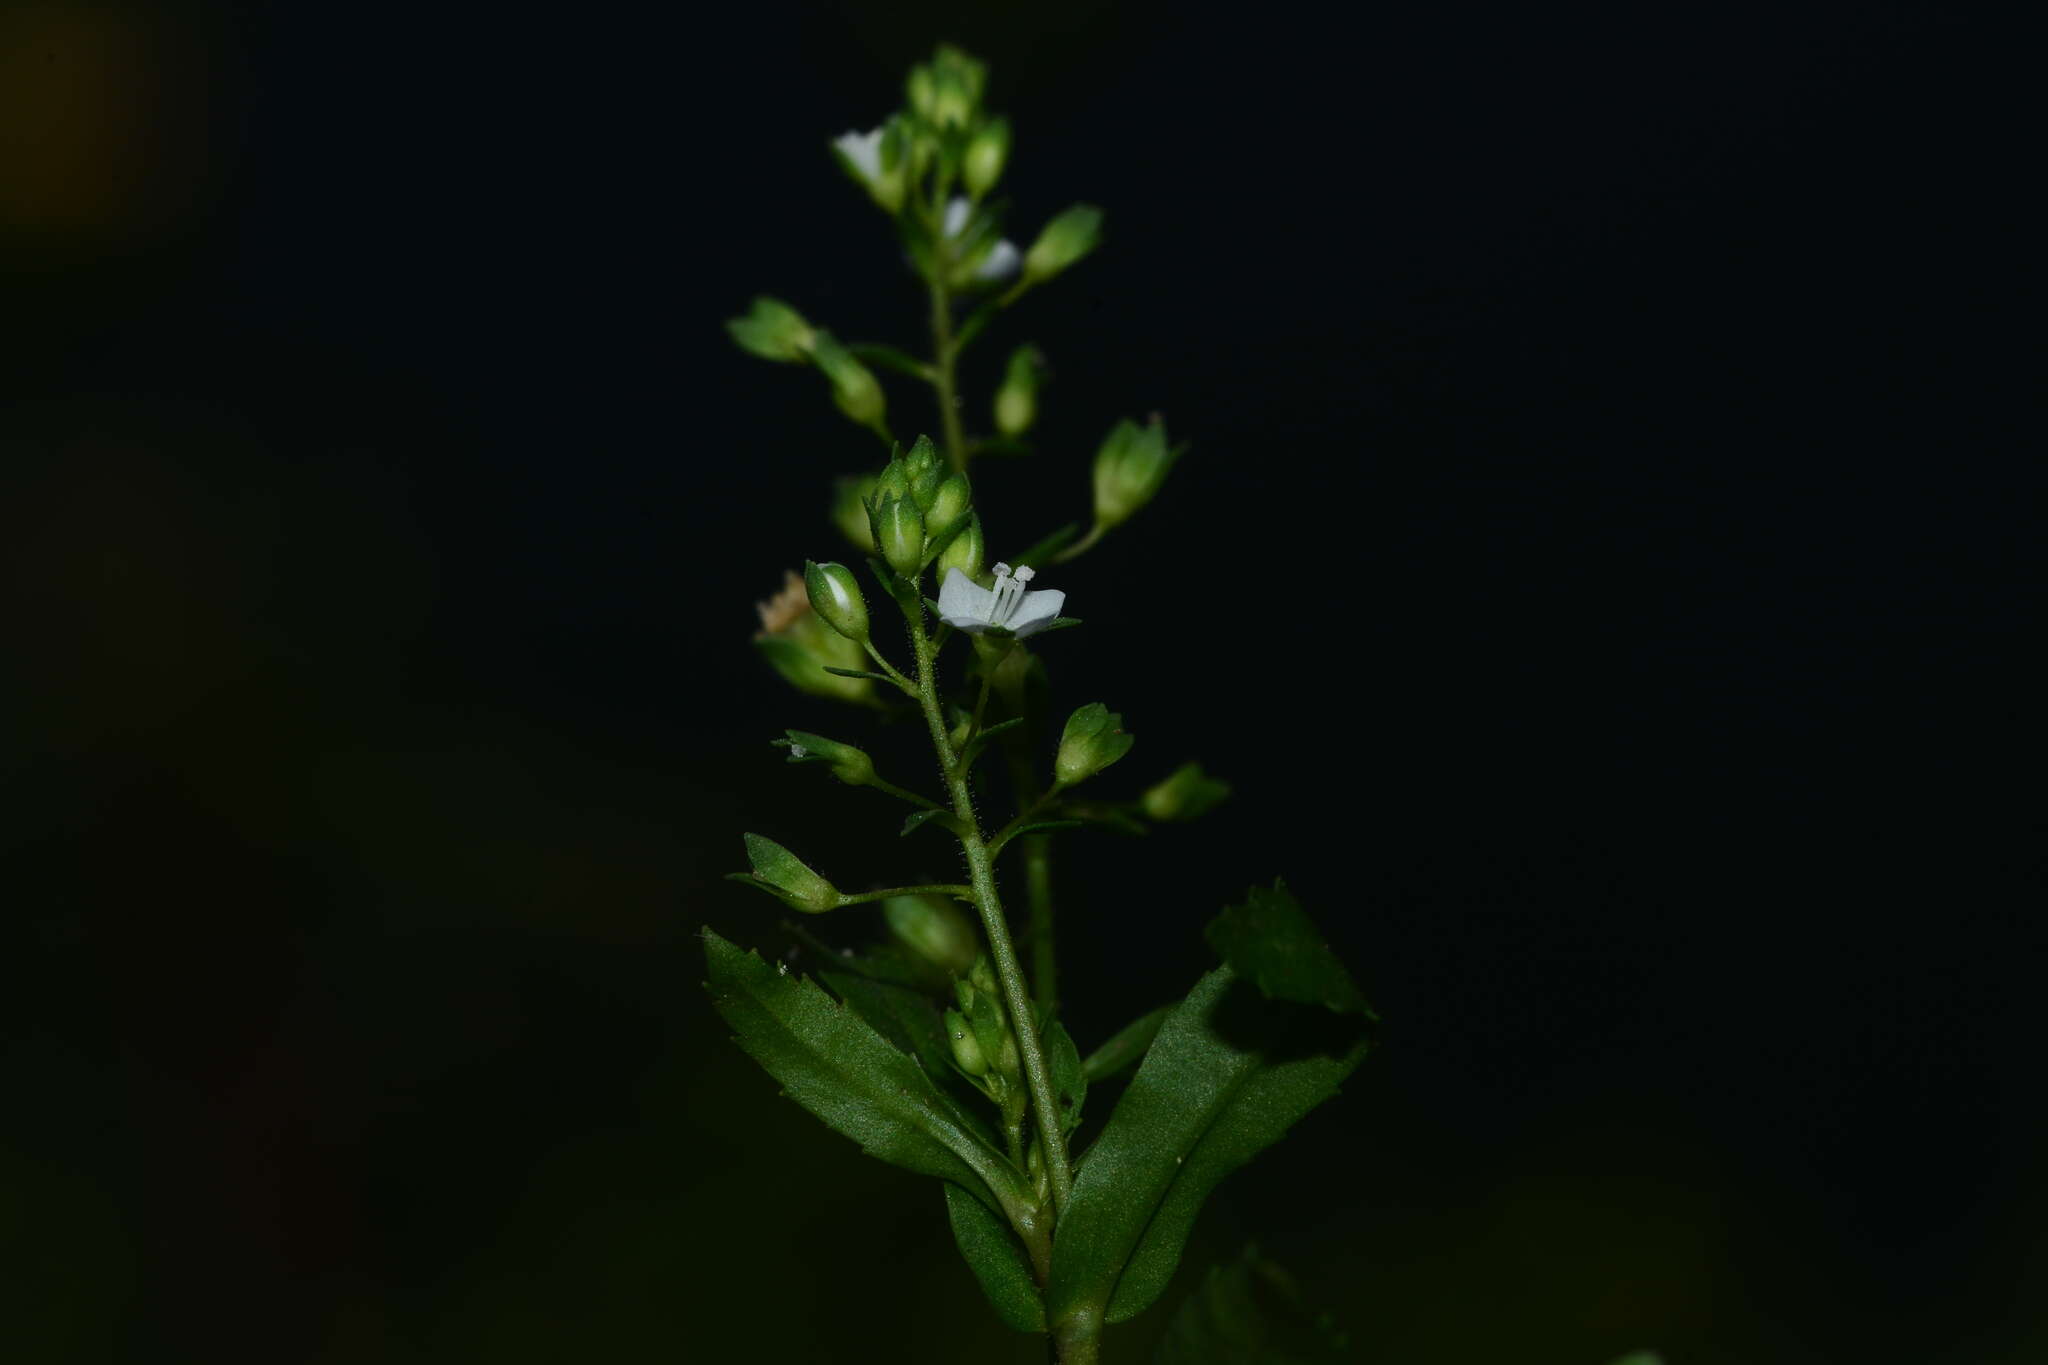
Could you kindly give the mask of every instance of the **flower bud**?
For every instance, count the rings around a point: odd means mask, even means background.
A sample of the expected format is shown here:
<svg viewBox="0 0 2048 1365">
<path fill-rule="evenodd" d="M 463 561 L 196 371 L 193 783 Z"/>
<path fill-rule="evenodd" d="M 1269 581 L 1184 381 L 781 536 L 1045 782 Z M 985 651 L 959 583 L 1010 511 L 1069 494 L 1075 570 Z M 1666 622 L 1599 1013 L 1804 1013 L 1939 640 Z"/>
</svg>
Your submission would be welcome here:
<svg viewBox="0 0 2048 1365">
<path fill-rule="evenodd" d="M 1007 161 L 1011 144 L 1011 129 L 1007 120 L 999 117 L 984 122 L 969 142 L 964 156 L 963 175 L 967 190 L 972 198 L 979 200 L 998 182 Z"/>
<path fill-rule="evenodd" d="M 935 565 L 938 578 L 943 582 L 949 570 L 957 568 L 970 579 L 979 580 L 982 574 L 985 555 L 985 544 L 978 514 L 970 512 L 967 525 L 947 543 L 938 556 Z"/>
<path fill-rule="evenodd" d="M 925 65 L 916 65 L 910 71 L 906 79 L 906 98 L 912 110 L 926 120 L 933 120 L 936 98 L 936 83 L 932 69 Z"/>
<path fill-rule="evenodd" d="M 871 508 L 871 528 L 878 551 L 893 569 L 907 578 L 914 579 L 920 569 L 924 540 L 924 521 L 916 502 L 910 497 L 884 498 Z"/>
<path fill-rule="evenodd" d="M 857 424 L 880 430 L 886 410 L 886 399 L 877 379 L 869 369 L 825 333 L 819 331 L 814 338 L 812 352 L 813 357 L 832 385 L 834 400 L 842 412 Z"/>
<path fill-rule="evenodd" d="M 1048 280 L 1070 267 L 1092 251 L 1099 242 L 1102 211 L 1094 206 L 1082 204 L 1070 207 L 1047 224 L 1025 256 L 1023 266 L 1024 278 L 1035 283 Z"/>
<path fill-rule="evenodd" d="M 806 693 L 844 701 L 872 704 L 875 699 L 872 679 L 827 673 L 825 668 L 860 669 L 868 663 L 861 645 L 827 627 L 811 607 L 805 581 L 793 572 L 785 574 L 784 587 L 769 600 L 757 604 L 763 626 L 753 640 L 771 666 L 792 685 Z"/>
<path fill-rule="evenodd" d="M 743 835 L 752 869 L 752 874 L 733 874 L 734 879 L 748 882 L 777 897 L 793 908 L 808 913 L 819 913 L 834 909 L 842 899 L 836 888 L 779 844 L 752 833 Z"/>
<path fill-rule="evenodd" d="M 950 978 L 970 970 L 979 949 L 975 927 L 954 901 L 939 896 L 914 895 L 891 897 L 883 902 L 883 915 L 892 936 L 910 952 L 945 971 Z"/>
<path fill-rule="evenodd" d="M 1063 732 L 1055 763 L 1056 778 L 1061 787 L 1072 786 L 1104 770 L 1126 754 L 1134 742 L 1134 737 L 1123 732 L 1121 714 L 1112 713 L 1100 702 L 1078 708 L 1070 717 Z"/>
<path fill-rule="evenodd" d="M 806 562 L 805 585 L 812 610 L 832 629 L 853 642 L 865 642 L 870 634 L 866 603 L 851 570 L 842 564 Z"/>
<path fill-rule="evenodd" d="M 966 517 L 971 509 L 972 498 L 971 487 L 965 473 L 953 473 L 940 483 L 925 513 L 927 531 L 933 539 L 944 536 Z"/>
<path fill-rule="evenodd" d="M 1147 790 L 1139 800 L 1143 810 L 1149 818 L 1162 823 L 1191 820 L 1209 811 L 1229 796 L 1231 789 L 1227 782 L 1204 775 L 1198 763 L 1191 762 L 1182 766 L 1162 781 Z"/>
<path fill-rule="evenodd" d="M 1106 529 L 1120 524 L 1154 498 L 1182 451 L 1168 449 L 1162 420 L 1156 415 L 1143 428 L 1126 418 L 1113 428 L 1098 451 L 1094 467 L 1094 514 L 1097 525 Z"/>
<path fill-rule="evenodd" d="M 903 497 L 909 495 L 909 478 L 906 465 L 901 457 L 894 457 L 885 466 L 883 470 L 875 480 L 873 489 L 868 501 L 870 507 L 885 497 Z"/>
<path fill-rule="evenodd" d="M 978 954 L 972 965 L 967 978 L 968 983 L 979 991 L 994 996 L 999 996 L 999 984 L 989 955 L 985 952 Z"/>
<path fill-rule="evenodd" d="M 928 436 L 920 435 L 901 462 L 907 480 L 909 493 L 921 512 L 929 512 L 939 486 L 946 474 L 946 465 Z"/>
<path fill-rule="evenodd" d="M 828 738 L 792 729 L 786 731 L 787 739 L 772 741 L 774 745 L 789 749 L 789 763 L 829 763 L 835 776 L 844 783 L 857 787 L 871 784 L 876 776 L 873 760 L 862 750 Z"/>
<path fill-rule="evenodd" d="M 996 395 L 994 413 L 996 426 L 1003 436 L 1014 438 L 1022 435 L 1032 426 L 1036 415 L 1036 395 L 1042 358 L 1035 348 L 1027 345 L 1016 349 L 1010 357 L 1003 382 Z"/>
<path fill-rule="evenodd" d="M 728 320 L 725 326 L 736 343 L 750 353 L 769 360 L 783 362 L 808 361 L 817 333 L 800 314 L 783 302 L 768 296 L 758 296 L 752 302 L 749 315 Z"/>
<path fill-rule="evenodd" d="M 964 1073 L 974 1077 L 986 1075 L 990 1067 L 967 1020 L 959 1011 L 948 1009 L 945 1013 L 945 1026 L 954 1059 Z"/>
<path fill-rule="evenodd" d="M 871 554 L 875 549 L 865 504 L 876 488 L 877 476 L 871 475 L 841 477 L 835 481 L 831 517 L 841 533 L 860 551 Z"/>
</svg>

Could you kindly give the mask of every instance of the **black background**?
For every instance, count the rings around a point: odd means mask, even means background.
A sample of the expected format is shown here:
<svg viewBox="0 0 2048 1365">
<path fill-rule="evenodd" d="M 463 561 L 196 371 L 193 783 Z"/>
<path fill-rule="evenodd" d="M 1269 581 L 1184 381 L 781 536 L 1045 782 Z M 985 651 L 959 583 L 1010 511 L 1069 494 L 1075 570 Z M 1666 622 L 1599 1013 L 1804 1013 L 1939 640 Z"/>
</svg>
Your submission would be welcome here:
<svg viewBox="0 0 2048 1365">
<path fill-rule="evenodd" d="M 784 839 L 848 886 L 948 873 L 939 840 L 896 842 L 888 802 L 779 765 L 765 741 L 790 724 L 861 740 L 915 781 L 917 738 L 782 690 L 749 648 L 753 603 L 804 558 L 837 554 L 824 485 L 876 458 L 808 375 L 739 355 L 718 325 L 766 290 L 843 334 L 918 343 L 921 303 L 878 216 L 829 164 L 824 139 L 886 113 L 904 67 L 950 36 L 993 62 L 992 102 L 1016 120 L 1015 236 L 1077 199 L 1108 208 L 1105 249 L 1003 324 L 967 366 L 976 422 L 1008 345 L 1034 339 L 1052 359 L 1037 457 L 983 466 L 977 486 L 998 554 L 1085 510 L 1087 454 L 1115 418 L 1158 411 L 1194 447 L 1152 510 L 1054 579 L 1086 626 L 1043 645 L 1062 703 L 1108 700 L 1140 738 L 1113 795 L 1199 756 L 1239 794 L 1207 823 L 1135 844 L 1076 834 L 1063 851 L 1066 994 L 1083 1047 L 1202 971 L 1201 923 L 1250 884 L 1285 874 L 1386 1016 L 1381 1047 L 1337 1102 L 1221 1190 L 1196 1233 L 1191 1268 L 1260 1238 L 1380 1361 L 1593 1364 L 1646 1344 L 1677 1364 L 2038 1359 L 2044 1206 L 2034 1013 L 2039 693 L 2020 669 L 2039 603 L 2039 455 L 2006 424 L 2022 355 L 2000 335 L 2028 178 L 2015 39 L 1926 7 L 1249 9 L 1224 16 L 1056 1 L 1025 7 L 527 9 L 453 6 L 11 7 L 0 22 L 6 413 L 8 895 L 27 950 L 7 954 L 11 1357 L 42 1360 L 1037 1359 L 985 1314 L 926 1183 L 873 1164 L 793 1108 L 732 1047 L 699 992 L 698 925 L 776 950 L 776 907 L 729 883 L 744 827 Z M 1140 1360 L 1164 1310 L 1114 1337 L 1110 1360 Z M 894 386 L 899 432 L 931 421 Z"/>
</svg>

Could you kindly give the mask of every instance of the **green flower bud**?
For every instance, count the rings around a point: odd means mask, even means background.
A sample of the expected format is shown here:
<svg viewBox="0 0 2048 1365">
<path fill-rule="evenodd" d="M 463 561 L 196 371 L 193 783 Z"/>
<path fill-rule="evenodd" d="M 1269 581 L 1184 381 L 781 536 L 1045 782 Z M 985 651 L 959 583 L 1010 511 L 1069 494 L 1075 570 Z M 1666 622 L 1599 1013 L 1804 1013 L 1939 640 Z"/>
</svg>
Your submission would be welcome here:
<svg viewBox="0 0 2048 1365">
<path fill-rule="evenodd" d="M 1034 347 L 1027 345 L 1016 349 L 1010 357 L 1003 382 L 997 393 L 994 408 L 995 423 L 1001 435 L 1012 438 L 1020 436 L 1032 426 L 1036 415 L 1036 399 L 1042 356 Z"/>
<path fill-rule="evenodd" d="M 963 175 L 968 193 L 978 201 L 999 181 L 1011 148 L 1011 129 L 1007 120 L 999 117 L 988 120 L 975 132 L 966 149 L 963 165 Z"/>
<path fill-rule="evenodd" d="M 733 874 L 733 879 L 748 882 L 773 895 L 793 908 L 808 913 L 819 913 L 836 908 L 842 899 L 836 888 L 778 843 L 748 832 L 743 836 L 752 868 L 752 874 Z"/>
<path fill-rule="evenodd" d="M 858 787 L 871 784 L 876 775 L 872 759 L 862 750 L 825 737 L 792 729 L 786 731 L 787 739 L 771 741 L 774 745 L 789 749 L 789 763 L 829 763 L 835 776 L 846 784 Z"/>
<path fill-rule="evenodd" d="M 907 578 L 915 578 L 920 568 L 924 543 L 924 520 L 914 499 L 907 497 L 886 498 L 871 508 L 871 528 L 878 551 L 891 567 Z"/>
<path fill-rule="evenodd" d="M 955 902 L 939 896 L 894 896 L 883 901 L 883 915 L 893 937 L 913 954 L 945 971 L 949 977 L 969 971 L 979 950 L 976 928 Z"/>
<path fill-rule="evenodd" d="M 954 1059 L 964 1073 L 974 1077 L 985 1076 L 989 1070 L 989 1064 L 966 1018 L 959 1011 L 948 1009 L 945 1013 L 945 1026 Z"/>
<path fill-rule="evenodd" d="M 860 551 L 871 554 L 875 549 L 865 504 L 876 488 L 877 476 L 871 475 L 841 477 L 835 481 L 831 517 L 841 533 Z"/>
<path fill-rule="evenodd" d="M 1000 989 L 990 956 L 985 952 L 977 955 L 967 977 L 968 983 L 979 991 L 999 997 Z"/>
<path fill-rule="evenodd" d="M 728 320 L 725 326 L 736 343 L 751 354 L 773 361 L 795 363 L 808 360 L 817 334 L 808 322 L 787 304 L 768 296 L 758 296 L 752 302 L 749 315 Z"/>
<path fill-rule="evenodd" d="M 953 473 L 940 483 L 925 513 L 926 528 L 933 539 L 944 536 L 970 513 L 972 501 L 971 485 L 964 473 Z"/>
<path fill-rule="evenodd" d="M 906 79 L 906 97 L 910 106 L 918 115 L 927 120 L 933 120 L 936 100 L 936 83 L 933 70 L 928 66 L 916 65 L 910 71 Z"/>
<path fill-rule="evenodd" d="M 1212 809 L 1229 796 L 1231 789 L 1227 782 L 1204 775 L 1198 763 L 1191 762 L 1182 766 L 1162 781 L 1147 790 L 1139 800 L 1147 817 L 1159 822 L 1171 822 L 1192 820 Z"/>
<path fill-rule="evenodd" d="M 996 1067 L 1004 1075 L 1013 1080 L 1018 1079 L 1021 1072 L 1021 1057 L 1014 1031 L 1005 1031 L 996 1061 Z"/>
<path fill-rule="evenodd" d="M 1102 771 L 1123 757 L 1134 743 L 1134 737 L 1123 732 L 1121 715 L 1109 712 L 1102 703 L 1093 703 L 1076 710 L 1066 723 L 1056 758 L 1055 771 L 1058 784 L 1063 787 L 1074 785 Z"/>
<path fill-rule="evenodd" d="M 901 457 L 892 457 L 875 481 L 873 492 L 868 500 L 870 506 L 886 497 L 909 497 L 910 485 L 906 464 Z"/>
<path fill-rule="evenodd" d="M 812 356 L 832 385 L 834 401 L 843 413 L 858 424 L 881 430 L 886 408 L 886 399 L 877 379 L 869 369 L 825 333 L 819 332 L 814 336 Z"/>
<path fill-rule="evenodd" d="M 875 701 L 873 680 L 862 677 L 848 677 L 824 672 L 825 668 L 863 669 L 868 664 L 861 645 L 827 627 L 811 607 L 804 579 L 793 573 L 786 573 L 783 587 L 773 598 L 757 604 L 763 627 L 753 640 L 774 669 L 800 691 L 837 700 L 871 704 Z"/>
<path fill-rule="evenodd" d="M 1162 420 L 1156 415 L 1143 428 L 1126 418 L 1113 428 L 1098 451 L 1094 467 L 1094 515 L 1098 526 L 1106 529 L 1120 524 L 1154 498 L 1183 449 L 1168 449 Z"/>
<path fill-rule="evenodd" d="M 979 580 L 982 574 L 985 554 L 985 542 L 978 514 L 970 513 L 967 525 L 947 543 L 938 556 L 935 565 L 938 578 L 942 583 L 950 570 L 957 568 L 970 579 Z"/>
<path fill-rule="evenodd" d="M 907 478 L 909 492 L 921 512 L 929 512 L 938 489 L 946 473 L 946 464 L 928 436 L 920 435 L 902 461 L 902 467 Z"/>
<path fill-rule="evenodd" d="M 1034 282 L 1048 280 L 1070 267 L 1092 251 L 1099 242 L 1102 211 L 1094 206 L 1081 204 L 1069 208 L 1047 224 L 1025 256 L 1023 264 L 1024 279 Z"/>
<path fill-rule="evenodd" d="M 866 604 L 851 570 L 841 564 L 807 562 L 804 582 L 811 607 L 818 617 L 839 634 L 856 643 L 863 643 L 869 638 L 869 622 Z"/>
</svg>

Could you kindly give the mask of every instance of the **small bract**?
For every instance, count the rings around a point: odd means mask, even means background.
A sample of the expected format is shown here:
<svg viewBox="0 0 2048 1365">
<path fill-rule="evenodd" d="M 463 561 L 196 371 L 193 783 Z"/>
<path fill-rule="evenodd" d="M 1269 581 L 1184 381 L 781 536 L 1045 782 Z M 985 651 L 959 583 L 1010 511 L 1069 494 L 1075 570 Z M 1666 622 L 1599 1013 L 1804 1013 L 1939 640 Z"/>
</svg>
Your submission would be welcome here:
<svg viewBox="0 0 2048 1365">
<path fill-rule="evenodd" d="M 1053 623 L 1064 603 L 1064 592 L 1056 590 L 1027 591 L 1025 585 L 1035 576 L 1032 568 L 1020 567 L 1013 572 L 1008 564 L 996 563 L 994 589 L 982 588 L 957 568 L 949 570 L 941 587 L 939 602 L 940 617 L 949 625 L 975 635 L 994 630 L 1020 637 L 1028 636 Z"/>
</svg>

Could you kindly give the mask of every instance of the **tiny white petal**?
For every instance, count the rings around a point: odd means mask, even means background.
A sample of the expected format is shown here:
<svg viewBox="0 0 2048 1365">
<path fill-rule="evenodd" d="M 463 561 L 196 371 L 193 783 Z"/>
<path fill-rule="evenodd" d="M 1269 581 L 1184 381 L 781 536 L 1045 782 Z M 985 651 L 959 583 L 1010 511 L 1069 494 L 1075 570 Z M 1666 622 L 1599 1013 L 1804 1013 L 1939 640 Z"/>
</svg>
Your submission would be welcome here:
<svg viewBox="0 0 2048 1365">
<path fill-rule="evenodd" d="M 849 131 L 835 140 L 834 145 L 846 157 L 863 179 L 872 182 L 881 174 L 881 143 L 884 129 L 878 127 L 865 134 Z"/>
<path fill-rule="evenodd" d="M 939 606 L 941 617 L 948 625 L 977 634 L 986 627 L 996 603 L 996 594 L 976 584 L 958 568 L 949 569 L 940 591 Z"/>
<path fill-rule="evenodd" d="M 968 198 L 956 196 L 948 204 L 944 216 L 943 227 L 944 235 L 949 238 L 957 237 L 968 223 L 971 212 L 971 206 Z"/>
<path fill-rule="evenodd" d="M 1015 245 L 1007 239 L 1000 239 L 974 272 L 976 279 L 987 281 L 1003 279 L 1015 274 L 1021 263 L 1021 256 Z"/>
<path fill-rule="evenodd" d="M 1060 590 L 1043 590 L 1026 593 L 1008 623 L 1008 628 L 1019 637 L 1027 636 L 1047 626 L 1059 613 L 1064 603 L 1064 592 Z"/>
</svg>

